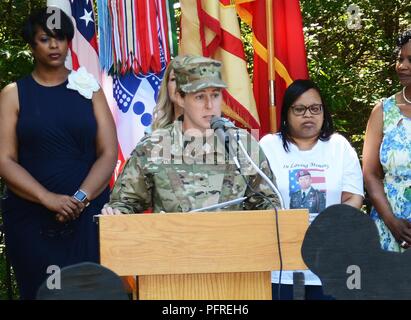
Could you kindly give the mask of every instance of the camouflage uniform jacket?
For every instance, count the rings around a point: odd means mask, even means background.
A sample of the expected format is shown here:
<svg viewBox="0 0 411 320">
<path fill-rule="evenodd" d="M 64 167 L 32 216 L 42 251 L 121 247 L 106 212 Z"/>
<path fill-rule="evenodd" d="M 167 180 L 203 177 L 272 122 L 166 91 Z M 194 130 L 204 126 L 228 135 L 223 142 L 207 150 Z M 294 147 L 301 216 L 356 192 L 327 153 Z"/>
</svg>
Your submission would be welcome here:
<svg viewBox="0 0 411 320">
<path fill-rule="evenodd" d="M 124 213 L 140 213 L 149 208 L 153 208 L 154 212 L 184 212 L 254 194 L 252 190 L 247 186 L 243 177 L 239 174 L 233 161 L 226 158 L 224 146 L 220 143 L 215 135 L 199 138 L 189 137 L 182 134 L 182 122 L 177 120 L 164 128 L 157 129 L 150 135 L 144 137 L 137 145 L 124 167 L 116 182 L 110 198 L 109 206 L 117 208 Z M 236 141 L 232 141 L 233 148 L 237 153 L 243 174 L 254 191 L 260 192 L 269 197 L 274 205 L 279 209 L 280 203 L 278 198 L 242 155 Z M 257 141 L 245 130 L 232 127 L 227 130 L 235 130 L 235 135 L 240 138 L 249 153 L 262 170 L 276 184 L 266 158 Z M 261 196 L 255 195 L 246 200 L 243 204 L 229 207 L 223 210 L 233 210 L 272 209 L 272 205 Z"/>
</svg>

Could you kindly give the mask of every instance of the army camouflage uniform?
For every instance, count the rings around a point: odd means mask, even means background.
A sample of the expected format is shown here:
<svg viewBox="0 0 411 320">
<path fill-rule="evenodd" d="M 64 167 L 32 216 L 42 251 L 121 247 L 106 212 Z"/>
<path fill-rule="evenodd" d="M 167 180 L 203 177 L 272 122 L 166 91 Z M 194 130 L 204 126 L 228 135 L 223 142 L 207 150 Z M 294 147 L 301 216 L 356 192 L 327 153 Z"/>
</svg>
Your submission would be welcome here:
<svg viewBox="0 0 411 320">
<path fill-rule="evenodd" d="M 184 212 L 250 195 L 254 192 L 247 186 L 242 176 L 237 172 L 236 167 L 232 160 L 227 159 L 224 148 L 214 135 L 206 139 L 202 145 L 195 142 L 190 142 L 184 147 L 186 138 L 181 131 L 182 123 L 179 119 L 164 128 L 155 130 L 153 134 L 142 139 L 135 148 L 116 182 L 108 205 L 119 210 L 124 213 L 140 213 L 149 208 L 153 208 L 154 212 Z M 234 146 L 234 151 L 238 153 L 242 172 L 253 189 L 270 198 L 274 206 L 280 208 L 280 203 L 278 198 L 266 183 L 256 172 L 238 149 Z M 252 157 L 258 159 L 260 169 L 275 183 L 274 179 L 266 158 L 255 139 L 245 130 L 233 127 L 228 129 L 235 131 Z M 272 209 L 272 204 L 261 196 L 256 195 L 246 200 L 243 204 L 229 207 L 222 210 L 233 210 Z M 237 146 L 236 141 L 231 141 L 232 145 Z"/>
<path fill-rule="evenodd" d="M 164 128 L 157 129 L 150 135 L 144 137 L 135 148 L 117 180 L 111 195 L 109 206 L 124 213 L 140 213 L 149 208 L 153 208 L 153 212 L 185 212 L 250 195 L 259 192 L 270 198 L 271 202 L 260 195 L 254 195 L 247 199 L 243 204 L 229 207 L 224 210 L 257 209 L 268 209 L 274 206 L 280 208 L 280 201 L 267 184 L 256 172 L 245 158 L 239 149 L 236 141 L 230 142 L 239 159 L 242 173 L 251 187 L 247 186 L 243 176 L 238 172 L 231 155 L 227 155 L 223 144 L 219 141 L 214 133 L 197 138 L 182 134 L 182 119 L 179 119 Z M 177 88 L 180 92 L 191 93 L 210 87 L 217 88 L 225 88 L 226 84 L 221 78 L 221 62 L 203 57 L 190 55 L 177 57 L 174 66 Z M 241 140 L 251 156 L 267 176 L 275 183 L 274 178 L 264 154 L 260 148 L 258 143 L 247 131 L 233 127 L 228 120 L 225 126 L 227 130 L 232 130 L 232 135 Z"/>
</svg>

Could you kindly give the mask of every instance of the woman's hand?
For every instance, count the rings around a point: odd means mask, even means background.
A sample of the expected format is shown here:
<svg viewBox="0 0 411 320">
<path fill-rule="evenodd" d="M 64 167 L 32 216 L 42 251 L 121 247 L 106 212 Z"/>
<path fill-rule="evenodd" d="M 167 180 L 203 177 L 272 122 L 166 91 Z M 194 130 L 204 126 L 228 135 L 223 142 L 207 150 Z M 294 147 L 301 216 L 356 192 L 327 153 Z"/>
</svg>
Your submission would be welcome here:
<svg viewBox="0 0 411 320">
<path fill-rule="evenodd" d="M 393 219 L 390 219 L 390 221 L 385 223 L 386 224 L 397 241 L 400 243 L 401 247 L 405 248 L 409 248 L 411 245 L 411 223 L 407 220 L 394 217 Z M 402 245 L 402 244 L 405 240 L 406 244 Z"/>
<path fill-rule="evenodd" d="M 83 203 L 78 201 L 71 196 L 52 193 L 53 192 L 48 192 L 45 197 L 42 201 L 42 203 L 45 207 L 51 211 L 56 212 L 56 219 L 61 222 L 66 222 L 78 218 L 81 212 L 84 210 L 85 206 Z"/>
<path fill-rule="evenodd" d="M 101 214 L 104 215 L 120 215 L 122 214 L 119 209 L 115 208 L 113 208 L 109 206 L 106 203 L 101 211 Z"/>
</svg>

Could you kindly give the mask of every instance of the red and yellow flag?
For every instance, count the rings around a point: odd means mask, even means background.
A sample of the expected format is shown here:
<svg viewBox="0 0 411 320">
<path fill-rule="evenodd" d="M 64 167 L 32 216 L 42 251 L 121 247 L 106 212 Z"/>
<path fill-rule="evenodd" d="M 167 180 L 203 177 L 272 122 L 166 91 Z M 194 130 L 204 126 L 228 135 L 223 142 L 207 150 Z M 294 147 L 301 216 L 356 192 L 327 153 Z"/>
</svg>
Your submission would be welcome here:
<svg viewBox="0 0 411 320">
<path fill-rule="evenodd" d="M 260 128 L 260 122 L 251 86 L 251 82 L 247 70 L 243 46 L 240 36 L 240 29 L 234 1 L 226 0 L 180 0 L 182 14 L 181 19 L 181 31 L 180 54 L 196 54 L 214 58 L 223 62 L 222 73 L 223 80 L 228 84 L 228 89 L 223 91 L 224 101 L 223 111 L 225 115 L 238 122 L 247 128 Z"/>
<path fill-rule="evenodd" d="M 253 34 L 254 60 L 253 90 L 260 119 L 261 127 L 260 136 L 270 132 L 269 107 L 268 64 L 266 13 L 266 1 L 272 1 L 273 10 L 273 14 L 275 69 L 275 100 L 277 119 L 277 129 L 279 126 L 281 107 L 285 90 L 295 79 L 308 79 L 308 73 L 304 40 L 302 19 L 299 2 L 298 0 L 236 0 L 236 5 L 239 16 L 252 28 Z"/>
</svg>

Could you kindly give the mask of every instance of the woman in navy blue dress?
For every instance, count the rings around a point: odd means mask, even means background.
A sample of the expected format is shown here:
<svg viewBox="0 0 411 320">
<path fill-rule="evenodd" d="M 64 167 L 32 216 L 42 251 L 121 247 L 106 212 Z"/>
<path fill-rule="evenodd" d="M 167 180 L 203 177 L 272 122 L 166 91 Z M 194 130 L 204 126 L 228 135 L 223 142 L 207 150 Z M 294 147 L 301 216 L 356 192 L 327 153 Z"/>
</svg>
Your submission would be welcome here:
<svg viewBox="0 0 411 320">
<path fill-rule="evenodd" d="M 99 262 L 97 228 L 92 216 L 98 214 L 109 198 L 108 184 L 117 159 L 117 141 L 114 122 L 103 93 L 95 79 L 83 69 L 78 72 L 71 72 L 65 68 L 64 64 L 68 49 L 68 43 L 73 38 L 74 30 L 71 20 L 61 11 L 54 9 L 49 14 L 45 8 L 29 17 L 23 31 L 23 36 L 30 46 L 35 60 L 35 67 L 31 74 L 5 87 L 0 94 L 0 176 L 6 181 L 7 193 L 2 202 L 3 220 L 6 232 L 6 247 L 14 269 L 20 293 L 21 299 L 34 299 L 38 288 L 55 270 L 55 266 L 60 268 L 83 261 Z M 54 29 L 49 29 L 52 15 L 57 13 L 61 19 Z"/>
</svg>

